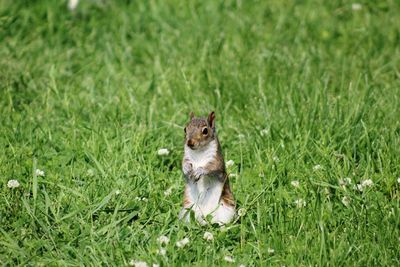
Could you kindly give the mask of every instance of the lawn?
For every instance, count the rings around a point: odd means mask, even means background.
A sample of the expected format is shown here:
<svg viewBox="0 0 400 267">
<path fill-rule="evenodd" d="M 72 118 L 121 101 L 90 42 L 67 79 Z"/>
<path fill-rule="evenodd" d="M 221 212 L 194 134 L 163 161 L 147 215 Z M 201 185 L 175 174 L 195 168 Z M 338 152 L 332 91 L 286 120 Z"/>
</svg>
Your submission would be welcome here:
<svg viewBox="0 0 400 267">
<path fill-rule="evenodd" d="M 139 261 L 167 266 L 400 266 L 400 5 L 398 1 L 364 1 L 355 4 L 348 1 L 157 1 L 81 1 L 75 10 L 68 10 L 66 1 L 0 1 L 0 266 L 127 266 Z M 235 223 L 221 227 L 213 225 L 184 224 L 177 219 L 181 206 L 184 182 L 181 170 L 183 151 L 183 127 L 188 122 L 190 110 L 203 117 L 213 109 L 216 114 L 216 124 L 225 159 L 235 161 L 228 169 L 240 216 Z M 185 238 L 190 239 L 187 245 L 179 248 L 176 243 Z M 168 149 L 169 155 L 158 155 L 158 149 Z"/>
</svg>

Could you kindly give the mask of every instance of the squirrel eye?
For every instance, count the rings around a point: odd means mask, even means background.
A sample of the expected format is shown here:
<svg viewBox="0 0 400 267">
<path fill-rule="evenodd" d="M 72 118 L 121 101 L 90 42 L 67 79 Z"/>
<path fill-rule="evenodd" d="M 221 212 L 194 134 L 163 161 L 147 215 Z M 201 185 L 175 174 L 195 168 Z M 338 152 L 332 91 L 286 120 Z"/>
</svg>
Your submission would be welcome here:
<svg viewBox="0 0 400 267">
<path fill-rule="evenodd" d="M 202 133 L 203 135 L 207 135 L 208 134 L 208 130 L 206 126 L 205 128 L 202 129 Z"/>
<path fill-rule="evenodd" d="M 184 127 L 184 133 L 186 133 L 186 127 Z"/>
</svg>

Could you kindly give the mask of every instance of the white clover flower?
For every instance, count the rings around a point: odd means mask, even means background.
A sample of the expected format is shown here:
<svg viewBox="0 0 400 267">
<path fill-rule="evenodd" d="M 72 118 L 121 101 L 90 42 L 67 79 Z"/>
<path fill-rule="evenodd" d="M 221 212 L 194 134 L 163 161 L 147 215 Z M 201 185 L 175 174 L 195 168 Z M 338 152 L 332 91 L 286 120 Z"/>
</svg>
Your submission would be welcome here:
<svg viewBox="0 0 400 267">
<path fill-rule="evenodd" d="M 121 191 L 120 190 L 116 190 L 115 193 L 117 195 L 121 194 Z"/>
<path fill-rule="evenodd" d="M 148 266 L 146 262 L 142 261 L 137 261 L 132 259 L 129 263 L 130 266 L 139 267 L 146 267 Z"/>
<path fill-rule="evenodd" d="M 342 201 L 343 204 L 347 207 L 348 207 L 351 201 L 351 200 L 348 196 L 344 196 L 341 201 Z"/>
<path fill-rule="evenodd" d="M 235 261 L 236 260 L 232 257 L 228 255 L 226 255 L 225 257 L 224 255 L 224 260 L 227 262 L 234 263 Z"/>
<path fill-rule="evenodd" d="M 314 166 L 313 169 L 315 171 L 321 170 L 322 168 L 322 166 L 318 164 Z"/>
<path fill-rule="evenodd" d="M 351 185 L 352 183 L 351 178 L 345 177 L 347 178 L 339 179 L 339 185 L 343 187 L 348 186 L 346 185 Z"/>
<path fill-rule="evenodd" d="M 166 255 L 166 249 L 165 248 L 161 248 L 157 250 L 157 254 L 164 256 Z"/>
<path fill-rule="evenodd" d="M 38 176 L 44 177 L 45 176 L 45 172 L 43 170 L 37 169 L 35 171 L 35 175 Z"/>
<path fill-rule="evenodd" d="M 71 11 L 75 10 L 78 4 L 79 4 L 79 0 L 69 0 L 68 3 L 68 9 Z"/>
<path fill-rule="evenodd" d="M 291 185 L 296 188 L 299 188 L 300 184 L 298 180 L 293 180 L 292 182 L 291 180 Z"/>
<path fill-rule="evenodd" d="M 306 206 L 306 201 L 302 199 L 296 199 L 298 200 L 294 201 L 294 205 L 295 204 L 297 208 L 302 208 Z"/>
<path fill-rule="evenodd" d="M 168 244 L 170 240 L 167 236 L 163 235 L 159 237 L 158 236 L 157 240 L 161 245 L 164 244 Z"/>
<path fill-rule="evenodd" d="M 168 189 L 164 191 L 164 195 L 167 196 L 171 195 L 172 191 L 172 187 L 168 188 Z"/>
<path fill-rule="evenodd" d="M 233 160 L 230 160 L 226 162 L 226 167 L 228 168 L 234 165 L 235 164 Z"/>
<path fill-rule="evenodd" d="M 263 137 L 268 135 L 269 133 L 269 129 L 266 128 L 260 131 L 260 135 Z"/>
<path fill-rule="evenodd" d="M 272 158 L 274 162 L 278 163 L 279 161 L 280 163 L 280 160 L 278 156 L 273 156 L 273 158 Z"/>
<path fill-rule="evenodd" d="M 269 254 L 274 254 L 275 252 L 275 250 L 271 248 L 267 248 L 269 249 L 267 250 Z"/>
<path fill-rule="evenodd" d="M 19 184 L 18 180 L 17 180 L 11 179 L 13 180 L 9 180 L 7 184 L 8 187 L 14 189 L 12 188 L 16 188 L 20 186 L 20 182 Z"/>
<path fill-rule="evenodd" d="M 176 242 L 176 246 L 179 248 L 181 248 L 187 245 L 190 241 L 188 238 L 185 238 L 181 240 Z"/>
<path fill-rule="evenodd" d="M 356 184 L 358 185 L 354 186 L 354 188 L 361 192 L 364 190 L 364 186 L 363 188 L 362 184 Z"/>
<path fill-rule="evenodd" d="M 373 182 L 371 179 L 365 179 L 367 180 L 363 180 L 361 183 L 362 186 L 365 187 L 372 187 L 374 183 Z"/>
<path fill-rule="evenodd" d="M 168 153 L 170 153 L 168 149 L 164 148 L 160 148 L 162 149 L 159 149 L 157 153 L 158 153 L 159 156 L 166 156 L 170 154 Z"/>
<path fill-rule="evenodd" d="M 230 173 L 229 176 L 230 178 L 234 178 L 238 176 L 237 175 L 236 173 Z"/>
<path fill-rule="evenodd" d="M 362 181 L 360 182 L 362 183 L 357 184 L 356 189 L 360 191 L 361 192 L 363 192 L 366 187 L 372 187 L 374 183 L 373 182 L 371 179 L 367 179 Z"/>
<path fill-rule="evenodd" d="M 214 238 L 213 234 L 210 232 L 205 232 L 203 238 L 208 241 L 212 241 Z"/>
<path fill-rule="evenodd" d="M 246 214 L 246 209 L 244 208 L 240 208 L 238 211 L 238 216 L 242 217 L 243 216 Z"/>
<path fill-rule="evenodd" d="M 95 173 L 94 169 L 89 169 L 88 171 L 87 169 L 87 174 L 89 177 L 93 177 Z"/>
<path fill-rule="evenodd" d="M 359 3 L 353 3 L 352 6 L 351 5 L 353 11 L 358 11 L 362 9 L 362 5 Z"/>
<path fill-rule="evenodd" d="M 135 199 L 137 201 L 148 202 L 148 199 L 144 197 L 140 198 L 142 197 L 136 196 Z"/>
</svg>

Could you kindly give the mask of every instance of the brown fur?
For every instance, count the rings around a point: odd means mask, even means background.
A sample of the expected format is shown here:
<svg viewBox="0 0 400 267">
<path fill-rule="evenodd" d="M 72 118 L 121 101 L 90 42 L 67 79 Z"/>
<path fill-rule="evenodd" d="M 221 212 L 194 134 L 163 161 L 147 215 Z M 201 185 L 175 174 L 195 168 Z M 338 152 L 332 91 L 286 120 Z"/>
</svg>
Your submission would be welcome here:
<svg viewBox="0 0 400 267">
<path fill-rule="evenodd" d="M 191 162 L 185 155 L 182 161 L 184 174 L 187 182 L 193 178 L 195 183 L 204 175 L 215 178 L 223 186 L 219 202 L 225 206 L 235 208 L 235 202 L 229 183 L 228 176 L 226 172 L 224 159 L 219 141 L 216 134 L 214 121 L 215 117 L 214 112 L 211 112 L 207 118 L 196 118 L 192 112 L 190 115 L 190 122 L 185 128 L 185 144 L 193 150 L 201 149 L 212 141 L 216 141 L 217 145 L 217 149 L 215 157 L 203 167 L 205 172 L 201 175 L 195 174 L 190 170 Z M 184 193 L 183 204 L 184 209 L 189 209 L 194 204 L 190 199 L 190 188 L 188 184 L 186 184 Z M 207 128 L 207 134 L 203 133 L 205 128 Z M 188 166 L 184 167 L 186 163 Z"/>
<path fill-rule="evenodd" d="M 193 204 L 190 200 L 188 195 L 189 193 L 189 188 L 187 184 L 185 187 L 184 193 L 183 204 L 184 209 L 185 208 L 190 208 Z"/>
<path fill-rule="evenodd" d="M 233 195 L 229 185 L 229 181 L 230 180 L 226 179 L 222 192 L 221 197 L 221 201 L 222 201 L 224 205 L 228 206 L 235 207 L 236 204 L 235 203 Z"/>
<path fill-rule="evenodd" d="M 191 112 L 190 117 L 190 121 L 185 128 L 185 143 L 188 145 L 193 145 L 195 149 L 203 146 L 207 144 L 216 138 L 214 119 L 216 117 L 212 111 L 207 119 L 202 117 L 198 118 L 193 116 L 195 115 Z M 202 132 L 202 131 L 206 127 L 208 132 L 205 136 Z"/>
<path fill-rule="evenodd" d="M 209 174 L 215 176 L 220 182 L 224 182 L 227 178 L 227 177 L 224 160 L 219 142 L 217 137 L 214 138 L 217 142 L 218 146 L 217 153 L 214 160 L 211 162 L 207 164 L 205 168 L 208 170 Z"/>
</svg>

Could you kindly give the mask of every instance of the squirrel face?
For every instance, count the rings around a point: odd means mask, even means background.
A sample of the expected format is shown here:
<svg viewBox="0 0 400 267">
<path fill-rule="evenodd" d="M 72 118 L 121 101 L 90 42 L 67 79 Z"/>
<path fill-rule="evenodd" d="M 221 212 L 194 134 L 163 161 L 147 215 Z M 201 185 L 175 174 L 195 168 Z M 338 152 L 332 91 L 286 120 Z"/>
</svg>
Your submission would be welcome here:
<svg viewBox="0 0 400 267">
<path fill-rule="evenodd" d="M 193 111 L 190 114 L 190 121 L 184 129 L 185 135 L 185 143 L 190 149 L 195 150 L 200 149 L 204 147 L 208 144 L 215 139 L 215 125 L 214 121 L 215 117 L 215 113 L 211 111 L 206 120 L 206 118 L 195 117 Z"/>
</svg>

